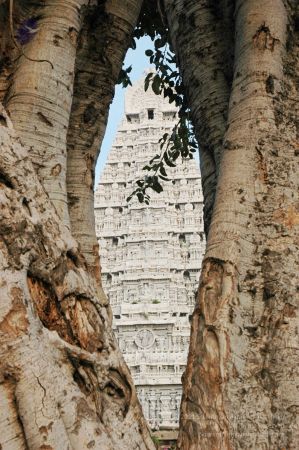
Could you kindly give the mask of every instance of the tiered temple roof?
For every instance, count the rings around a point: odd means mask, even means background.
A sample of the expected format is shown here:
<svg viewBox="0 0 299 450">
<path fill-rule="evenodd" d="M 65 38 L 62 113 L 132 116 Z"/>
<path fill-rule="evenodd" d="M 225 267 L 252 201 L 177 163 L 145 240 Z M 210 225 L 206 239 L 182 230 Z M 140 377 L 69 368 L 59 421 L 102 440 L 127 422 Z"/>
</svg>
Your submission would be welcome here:
<svg viewBox="0 0 299 450">
<path fill-rule="evenodd" d="M 131 87 L 127 90 L 124 115 L 95 194 L 96 229 L 100 247 L 103 284 L 113 310 L 115 330 L 120 347 L 131 370 L 145 415 L 153 429 L 166 429 L 177 428 L 181 393 L 181 377 L 186 364 L 190 329 L 189 318 L 193 310 L 201 263 L 205 247 L 202 218 L 203 201 L 198 163 L 193 160 L 183 160 L 174 168 L 168 170 L 172 181 L 163 183 L 163 192 L 159 194 L 152 192 L 150 205 L 140 204 L 136 198 L 129 203 L 125 200 L 135 188 L 134 182 L 146 174 L 142 169 L 151 158 L 160 151 L 158 141 L 165 132 L 170 132 L 177 120 L 177 109 L 163 98 L 143 89 L 144 78 Z"/>
</svg>

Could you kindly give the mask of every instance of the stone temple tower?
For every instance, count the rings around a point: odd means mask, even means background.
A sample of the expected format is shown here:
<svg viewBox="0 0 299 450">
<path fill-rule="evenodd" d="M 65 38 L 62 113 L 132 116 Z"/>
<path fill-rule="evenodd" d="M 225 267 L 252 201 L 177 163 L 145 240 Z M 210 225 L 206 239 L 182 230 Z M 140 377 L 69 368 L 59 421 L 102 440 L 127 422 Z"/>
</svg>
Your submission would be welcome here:
<svg viewBox="0 0 299 450">
<path fill-rule="evenodd" d="M 178 426 L 181 391 L 181 377 L 186 364 L 190 329 L 189 319 L 193 309 L 201 262 L 205 246 L 202 219 L 203 201 L 198 163 L 193 160 L 180 161 L 176 167 L 168 170 L 171 181 L 163 183 L 163 192 L 159 194 L 152 192 L 149 206 L 139 203 L 136 198 L 127 203 L 126 199 L 135 188 L 134 182 L 147 174 L 142 169 L 151 158 L 160 151 L 158 141 L 165 132 L 170 132 L 177 120 L 177 109 L 160 96 L 156 96 L 151 90 L 144 92 L 144 78 L 126 90 L 124 115 L 95 194 L 96 229 L 100 247 L 103 285 L 112 306 L 117 339 L 134 379 L 145 416 L 153 429 L 175 430 Z"/>
</svg>

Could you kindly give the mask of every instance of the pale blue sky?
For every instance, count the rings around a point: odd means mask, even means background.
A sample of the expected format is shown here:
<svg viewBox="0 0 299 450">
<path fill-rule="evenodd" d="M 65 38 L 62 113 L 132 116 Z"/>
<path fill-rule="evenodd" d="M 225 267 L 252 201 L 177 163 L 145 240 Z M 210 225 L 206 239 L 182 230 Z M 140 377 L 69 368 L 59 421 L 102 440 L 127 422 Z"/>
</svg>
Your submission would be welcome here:
<svg viewBox="0 0 299 450">
<path fill-rule="evenodd" d="M 125 89 L 118 85 L 116 85 L 115 96 L 109 112 L 109 117 L 105 136 L 102 145 L 96 168 L 95 177 L 95 188 L 99 180 L 100 175 L 103 169 L 109 151 L 111 147 L 124 111 L 124 97 Z M 149 60 L 145 53 L 145 49 L 153 49 L 153 44 L 149 37 L 145 37 L 137 40 L 137 48 L 134 50 L 130 49 L 127 53 L 124 64 L 124 68 L 132 65 L 132 70 L 130 74 L 131 81 L 133 82 L 141 77 L 145 69 L 149 67 Z"/>
</svg>

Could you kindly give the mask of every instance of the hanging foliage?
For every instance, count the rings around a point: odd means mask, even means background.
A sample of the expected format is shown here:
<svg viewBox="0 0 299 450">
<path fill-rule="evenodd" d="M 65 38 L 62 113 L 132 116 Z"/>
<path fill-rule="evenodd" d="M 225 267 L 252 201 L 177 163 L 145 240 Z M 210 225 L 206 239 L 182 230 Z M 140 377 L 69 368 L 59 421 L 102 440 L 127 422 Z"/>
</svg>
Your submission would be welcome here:
<svg viewBox="0 0 299 450">
<path fill-rule="evenodd" d="M 137 186 L 127 199 L 128 202 L 136 195 L 139 201 L 148 204 L 150 200 L 148 188 L 158 193 L 163 192 L 163 187 L 160 181 L 170 181 L 167 172 L 167 167 L 176 167 L 178 158 L 187 159 L 192 159 L 198 147 L 194 134 L 187 101 L 181 76 L 177 67 L 176 58 L 171 46 L 167 24 L 162 11 L 158 8 L 157 3 L 153 12 L 153 5 L 146 1 L 140 15 L 139 21 L 135 29 L 133 38 L 131 48 L 136 48 L 136 39 L 146 36 L 149 36 L 153 42 L 154 49 L 147 49 L 145 53 L 153 70 L 146 75 L 144 86 L 146 92 L 150 87 L 156 95 L 162 95 L 168 99 L 169 103 L 174 103 L 178 110 L 178 121 L 173 128 L 171 133 L 166 133 L 159 139 L 160 149 L 160 153 L 154 156 L 143 169 L 147 174 L 136 182 Z M 119 82 L 123 87 L 127 87 L 131 82 L 129 76 L 132 66 L 122 70 L 120 74 Z"/>
</svg>

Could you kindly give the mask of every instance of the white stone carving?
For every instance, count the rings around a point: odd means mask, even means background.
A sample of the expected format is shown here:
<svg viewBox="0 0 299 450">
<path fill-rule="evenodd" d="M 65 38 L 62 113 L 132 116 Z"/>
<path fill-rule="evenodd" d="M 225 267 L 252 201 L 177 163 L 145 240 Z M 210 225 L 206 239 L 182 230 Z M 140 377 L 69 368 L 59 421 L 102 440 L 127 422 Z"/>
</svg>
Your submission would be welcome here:
<svg viewBox="0 0 299 450">
<path fill-rule="evenodd" d="M 160 151 L 158 139 L 165 133 L 171 131 L 176 120 L 177 110 L 161 96 L 157 96 L 149 90 L 144 92 L 142 79 L 126 91 L 125 114 L 119 129 L 95 194 L 96 229 L 100 247 L 103 284 L 113 310 L 115 331 L 121 350 L 132 373 L 145 416 L 153 429 L 178 428 L 181 391 L 181 378 L 186 364 L 190 331 L 189 318 L 193 310 L 195 295 L 198 286 L 200 267 L 205 247 L 202 219 L 202 194 L 198 164 L 193 160 L 185 160 L 178 163 L 177 167 L 169 169 L 169 175 L 172 181 L 163 183 L 163 192 L 159 194 L 152 192 L 150 205 L 140 204 L 136 198 L 127 204 L 126 199 L 135 187 L 135 181 L 145 174 L 142 169 L 152 157 Z"/>
<path fill-rule="evenodd" d="M 155 340 L 155 336 L 153 332 L 151 330 L 147 329 L 142 329 L 138 331 L 135 339 L 135 343 L 136 343 L 138 347 L 144 348 L 148 348 L 152 346 L 154 344 Z"/>
</svg>

